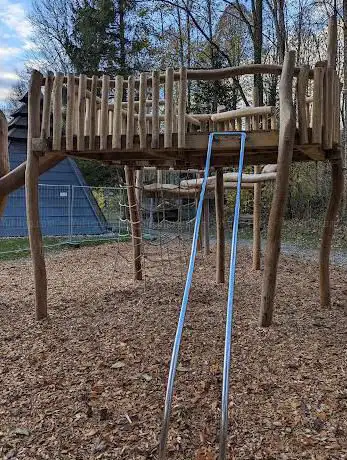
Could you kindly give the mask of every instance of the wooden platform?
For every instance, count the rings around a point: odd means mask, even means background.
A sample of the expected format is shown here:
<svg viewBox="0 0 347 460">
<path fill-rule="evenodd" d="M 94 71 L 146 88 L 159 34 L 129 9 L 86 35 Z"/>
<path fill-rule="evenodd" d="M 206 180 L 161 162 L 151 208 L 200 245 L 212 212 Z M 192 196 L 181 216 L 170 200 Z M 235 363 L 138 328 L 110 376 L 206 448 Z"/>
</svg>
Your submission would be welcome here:
<svg viewBox="0 0 347 460">
<path fill-rule="evenodd" d="M 86 159 L 93 159 L 112 164 L 142 166 L 172 167 L 179 169 L 188 168 L 203 168 L 205 163 L 209 133 L 186 133 L 186 146 L 183 150 L 177 147 L 178 140 L 177 135 L 173 134 L 173 146 L 169 148 L 164 148 L 164 135 L 160 133 L 159 142 L 159 148 L 155 149 L 151 147 L 152 138 L 151 134 L 147 134 L 145 150 L 140 148 L 140 140 L 138 135 L 134 135 L 134 146 L 130 149 L 126 149 L 126 136 L 122 134 L 122 149 L 112 149 L 112 135 L 107 136 L 107 149 L 100 150 L 100 137 L 96 137 L 95 149 L 91 150 L 87 149 L 81 151 L 77 151 L 77 140 L 75 136 L 73 150 L 65 150 L 66 141 L 62 137 L 62 147 L 60 154 Z M 261 164 L 277 163 L 279 132 L 275 131 L 254 131 L 247 133 L 245 159 L 245 163 L 254 165 Z M 226 136 L 219 136 L 214 140 L 213 149 L 212 166 L 237 166 L 239 159 L 240 141 L 238 137 Z M 339 147 L 334 145 L 334 149 L 327 151 L 323 150 L 320 144 L 311 144 L 299 145 L 297 133 L 293 156 L 293 161 L 324 161 L 338 155 Z M 48 153 L 58 153 L 53 151 L 51 138 L 44 142 L 40 139 L 33 139 L 33 146 L 36 151 L 44 151 Z M 85 135 L 85 145 L 89 145 L 89 137 Z"/>
</svg>

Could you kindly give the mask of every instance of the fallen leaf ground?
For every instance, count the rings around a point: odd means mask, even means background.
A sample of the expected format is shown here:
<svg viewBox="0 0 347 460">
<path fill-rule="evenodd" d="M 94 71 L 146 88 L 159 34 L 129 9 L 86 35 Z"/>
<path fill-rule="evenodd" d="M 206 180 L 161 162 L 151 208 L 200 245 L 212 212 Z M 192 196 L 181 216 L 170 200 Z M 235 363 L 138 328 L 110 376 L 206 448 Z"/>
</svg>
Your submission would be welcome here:
<svg viewBox="0 0 347 460">
<path fill-rule="evenodd" d="M 131 281 L 130 246 L 122 242 L 121 250 L 114 244 L 49 254 L 47 260 L 49 283 L 49 320 L 39 323 L 34 320 L 33 304 L 34 300 L 30 260 L 2 261 L 0 275 L 1 352 L 0 369 L 0 453 L 3 459 L 156 459 L 169 361 L 183 288 L 184 270 L 182 247 L 146 248 L 146 282 Z M 274 323 L 268 330 L 257 327 L 262 272 L 252 272 L 250 250 L 241 248 L 238 259 L 231 380 L 229 454 L 230 459 L 347 459 L 347 269 L 332 268 L 333 304 L 330 310 L 320 308 L 318 296 L 318 272 L 316 264 L 281 256 L 279 271 Z M 214 282 L 214 252 L 208 258 L 199 257 L 195 274 L 177 374 L 168 446 L 169 459 L 213 460 L 217 452 L 225 312 L 227 288 Z"/>
</svg>

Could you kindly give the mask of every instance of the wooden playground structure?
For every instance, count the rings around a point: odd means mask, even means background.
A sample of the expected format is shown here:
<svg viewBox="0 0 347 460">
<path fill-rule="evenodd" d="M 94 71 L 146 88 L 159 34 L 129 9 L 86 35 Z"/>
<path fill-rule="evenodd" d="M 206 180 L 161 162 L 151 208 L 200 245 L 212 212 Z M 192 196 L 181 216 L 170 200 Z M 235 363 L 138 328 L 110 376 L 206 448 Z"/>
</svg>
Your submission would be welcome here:
<svg viewBox="0 0 347 460">
<path fill-rule="evenodd" d="M 311 68 L 306 65 L 295 67 L 295 52 L 287 51 L 283 65 L 253 64 L 221 69 L 196 70 L 181 68 L 178 72 L 169 67 L 165 72 L 142 73 L 138 78 L 132 75 L 126 80 L 122 77 L 73 75 L 49 74 L 45 77 L 38 71 L 33 71 L 29 89 L 29 97 L 27 162 L 9 173 L 6 163 L 6 148 L 2 148 L 2 157 L 0 173 L 0 200 L 25 182 L 28 228 L 34 273 L 37 320 L 47 317 L 47 281 L 39 214 L 38 195 L 39 175 L 56 164 L 67 156 L 98 160 L 108 164 L 124 166 L 125 171 L 132 228 L 134 273 L 135 279 L 141 279 L 141 228 L 137 192 L 141 187 L 148 195 L 158 190 L 167 195 L 178 193 L 169 186 L 161 183 L 142 187 L 142 176 L 143 168 L 152 167 L 159 169 L 203 169 L 205 160 L 209 131 L 243 131 L 247 132 L 245 164 L 255 166 L 253 174 L 243 176 L 243 186 L 254 189 L 254 237 L 253 268 L 260 269 L 260 202 L 261 184 L 269 179 L 275 181 L 275 185 L 268 227 L 261 298 L 260 325 L 269 326 L 272 321 L 282 224 L 289 183 L 289 169 L 292 161 L 329 161 L 332 166 L 332 191 L 322 235 L 320 255 L 320 297 L 322 306 L 330 306 L 329 258 L 334 225 L 343 188 L 343 172 L 340 148 L 340 101 L 341 85 L 336 69 L 337 29 L 336 18 L 330 18 L 329 25 L 327 60 Z M 220 80 L 260 74 L 279 75 L 279 108 L 267 106 L 242 108 L 219 113 L 187 114 L 188 81 Z M 215 195 L 217 232 L 216 281 L 224 282 L 225 256 L 224 213 L 224 189 L 235 187 L 236 173 L 223 174 L 223 168 L 237 166 L 239 154 L 239 139 L 231 137 L 221 137 L 213 145 L 212 167 L 216 173 L 208 180 L 208 190 Z M 202 181 L 194 180 L 181 183 L 181 196 L 187 196 L 199 189 Z M 4 120 L 1 124 L 3 147 L 6 129 Z M 261 165 L 268 165 L 261 172 Z"/>
</svg>

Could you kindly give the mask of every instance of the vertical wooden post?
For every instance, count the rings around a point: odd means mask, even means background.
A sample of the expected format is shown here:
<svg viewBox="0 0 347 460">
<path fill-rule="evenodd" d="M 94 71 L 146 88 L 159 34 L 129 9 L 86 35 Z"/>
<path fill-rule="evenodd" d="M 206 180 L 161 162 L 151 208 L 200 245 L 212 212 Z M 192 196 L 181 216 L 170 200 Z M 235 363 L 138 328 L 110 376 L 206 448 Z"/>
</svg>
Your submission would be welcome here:
<svg viewBox="0 0 347 460">
<path fill-rule="evenodd" d="M 101 105 L 101 119 L 100 126 L 101 124 L 100 133 L 100 150 L 107 150 L 108 121 L 108 103 L 109 87 L 110 77 L 107 75 L 102 75 L 102 82 Z"/>
<path fill-rule="evenodd" d="M 272 322 L 278 263 L 280 248 L 282 226 L 288 192 L 290 167 L 292 159 L 295 134 L 295 115 L 292 98 L 292 85 L 295 63 L 295 52 L 289 51 L 285 56 L 281 77 L 279 90 L 280 104 L 280 124 L 278 154 L 278 166 L 273 197 L 269 219 L 267 241 L 265 253 L 264 270 L 261 299 L 260 326 L 269 326 Z"/>
<path fill-rule="evenodd" d="M 224 218 L 224 189 L 223 168 L 216 168 L 215 198 L 216 218 L 217 245 L 216 258 L 216 283 L 224 283 L 225 279 L 225 241 Z"/>
<path fill-rule="evenodd" d="M 50 135 L 50 125 L 51 105 L 53 85 L 54 77 L 52 73 L 48 72 L 45 80 L 45 84 L 42 115 L 41 132 L 41 139 L 47 139 Z"/>
<path fill-rule="evenodd" d="M 8 149 L 8 124 L 5 116 L 0 109 L 0 178 L 10 172 L 10 167 Z M 6 196 L 0 196 L 0 218 L 4 211 L 7 197 Z"/>
<path fill-rule="evenodd" d="M 252 264 L 254 270 L 260 270 L 261 254 L 261 187 L 262 183 L 255 183 L 253 187 L 254 187 L 253 207 L 253 266 Z M 260 166 L 258 165 L 254 167 L 254 174 L 260 174 L 261 170 Z"/>
<path fill-rule="evenodd" d="M 28 111 L 28 127 L 27 150 L 27 161 L 25 175 L 26 205 L 28 233 L 32 259 L 34 277 L 35 289 L 36 320 L 39 320 L 47 317 L 47 280 L 45 263 L 39 213 L 39 196 L 38 189 L 39 167 L 39 155 L 33 151 L 32 144 L 32 139 L 40 137 L 40 103 L 42 76 L 38 71 L 33 70 L 29 86 Z"/>
<path fill-rule="evenodd" d="M 78 121 L 77 144 L 77 150 L 82 152 L 85 148 L 84 126 L 86 107 L 86 75 L 80 75 L 79 79 L 78 98 Z"/>
<path fill-rule="evenodd" d="M 142 202 L 143 190 L 143 172 L 144 174 L 143 168 L 136 170 L 136 188 L 135 193 L 136 191 L 136 198 L 138 206 L 139 210 L 138 208 L 140 219 L 141 217 Z"/>
<path fill-rule="evenodd" d="M 89 149 L 94 151 L 95 147 L 95 139 L 97 127 L 97 112 L 96 103 L 97 87 L 98 77 L 94 75 L 92 76 L 91 89 L 89 108 L 89 130 L 88 128 L 89 134 Z"/>
<path fill-rule="evenodd" d="M 209 199 L 205 197 L 203 204 L 203 244 L 204 256 L 208 256 L 210 252 L 210 248 L 209 227 Z"/>
<path fill-rule="evenodd" d="M 160 86 L 160 71 L 156 70 L 152 72 L 152 138 L 151 145 L 153 149 L 158 148 L 159 146 L 159 100 L 160 90 L 159 92 Z"/>
<path fill-rule="evenodd" d="M 323 230 L 322 238 L 321 242 L 319 263 L 320 265 L 320 298 L 321 306 L 330 308 L 331 302 L 329 267 L 330 256 L 334 227 L 338 213 L 339 207 L 342 197 L 344 184 L 343 173 L 343 165 L 342 158 L 331 161 L 332 177 L 331 194 L 325 220 Z"/>
<path fill-rule="evenodd" d="M 140 217 L 136 198 L 135 189 L 135 172 L 134 168 L 125 165 L 125 175 L 127 187 L 127 191 L 131 224 L 132 234 L 133 256 L 134 280 L 142 280 L 141 253 L 141 248 L 142 244 L 141 237 L 141 230 Z"/>
<path fill-rule="evenodd" d="M 57 73 L 55 76 L 53 88 L 53 146 L 53 150 L 57 151 L 61 151 L 62 127 L 63 120 L 62 115 L 62 94 L 63 78 L 63 74 Z"/>
<path fill-rule="evenodd" d="M 187 87 L 187 68 L 181 68 L 180 71 L 179 92 L 178 109 L 178 148 L 184 148 L 185 146 L 186 122 L 185 124 L 186 109 Z"/>
<path fill-rule="evenodd" d="M 66 150 L 71 151 L 73 150 L 73 135 L 74 113 L 75 91 L 75 75 L 69 74 L 67 78 L 67 98 L 66 121 Z"/>
<path fill-rule="evenodd" d="M 324 126 L 323 147 L 328 150 L 333 148 L 333 127 L 334 123 L 333 116 L 334 110 L 333 106 L 334 96 L 334 87 L 333 83 L 336 63 L 337 47 L 337 23 L 336 16 L 329 18 L 328 29 L 328 38 L 327 61 L 327 65 L 324 88 L 325 92 L 324 115 Z"/>
<path fill-rule="evenodd" d="M 127 119 L 126 140 L 126 149 L 132 149 L 134 141 L 134 101 L 135 81 L 134 76 L 128 76 L 128 92 L 127 103 L 128 101 L 127 108 Z"/>
<path fill-rule="evenodd" d="M 123 76 L 116 76 L 115 83 L 115 97 L 114 108 L 113 121 L 112 144 L 112 149 L 121 149 L 122 120 L 123 115 L 122 112 L 123 87 Z"/>
<path fill-rule="evenodd" d="M 308 126 L 306 97 L 307 87 L 308 83 L 309 69 L 309 65 L 303 65 L 300 69 L 297 81 L 297 102 L 298 120 L 299 136 L 299 140 L 300 144 L 308 144 Z"/>
<path fill-rule="evenodd" d="M 315 67 L 314 70 L 313 95 L 312 112 L 312 144 L 322 144 L 323 115 L 324 105 L 324 81 L 325 67 Z"/>
<path fill-rule="evenodd" d="M 173 91 L 174 73 L 172 68 L 166 69 L 165 84 L 165 115 L 164 148 L 172 148 L 172 138 L 173 116 L 173 106 L 172 102 L 173 98 Z"/>
<path fill-rule="evenodd" d="M 147 77 L 145 73 L 140 73 L 139 94 L 139 104 L 138 121 L 138 125 L 140 144 L 140 149 L 145 149 L 147 144 L 146 125 L 146 97 L 147 81 Z"/>
</svg>

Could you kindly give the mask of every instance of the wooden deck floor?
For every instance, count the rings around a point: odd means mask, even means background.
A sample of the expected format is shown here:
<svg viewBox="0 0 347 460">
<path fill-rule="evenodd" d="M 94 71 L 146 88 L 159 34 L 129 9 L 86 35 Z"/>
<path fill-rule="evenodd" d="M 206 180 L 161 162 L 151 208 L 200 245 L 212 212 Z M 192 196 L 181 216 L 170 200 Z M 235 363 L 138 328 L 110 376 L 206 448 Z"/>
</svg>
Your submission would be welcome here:
<svg viewBox="0 0 347 460">
<path fill-rule="evenodd" d="M 177 143 L 177 135 L 173 134 L 173 145 L 169 148 L 164 148 L 164 135 L 160 135 L 159 148 L 153 149 L 151 145 L 151 135 L 147 135 L 147 145 L 146 149 L 140 149 L 139 136 L 134 135 L 134 146 L 130 149 L 126 149 L 125 144 L 126 138 L 122 135 L 122 149 L 112 149 L 112 137 L 108 136 L 106 149 L 100 150 L 98 137 L 95 148 L 91 151 L 87 147 L 89 143 L 89 137 L 85 137 L 85 150 L 77 151 L 77 142 L 73 143 L 75 148 L 71 151 L 62 150 L 61 154 L 87 159 L 93 159 L 108 163 L 121 165 L 150 166 L 184 168 L 204 167 L 209 133 L 188 133 L 186 137 L 186 147 L 178 150 Z M 278 131 L 254 131 L 247 133 L 245 159 L 245 164 L 265 164 L 277 162 L 279 135 Z M 240 145 L 239 137 L 226 136 L 216 138 L 213 147 L 212 166 L 233 166 L 238 164 Z M 337 155 L 339 151 L 339 145 L 330 151 L 324 151 L 320 145 L 316 144 L 299 145 L 296 139 L 293 155 L 293 161 L 324 161 Z M 52 153 L 51 138 L 46 145 L 40 144 L 39 140 L 35 139 L 37 147 L 34 149 Z M 61 145 L 65 145 L 64 137 Z"/>
</svg>

